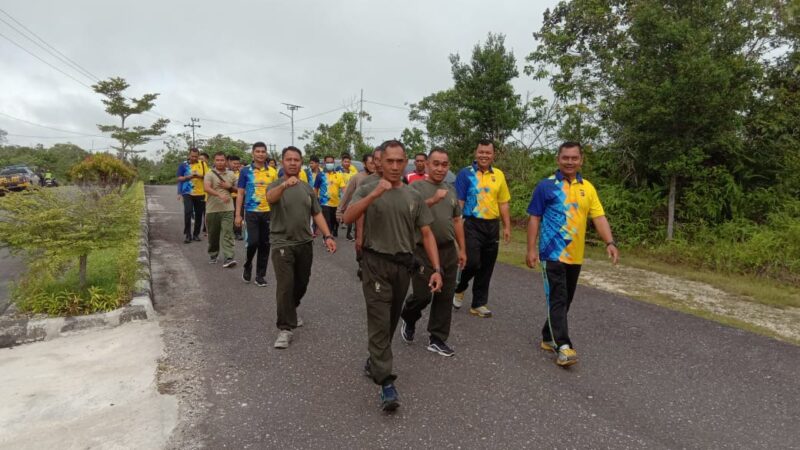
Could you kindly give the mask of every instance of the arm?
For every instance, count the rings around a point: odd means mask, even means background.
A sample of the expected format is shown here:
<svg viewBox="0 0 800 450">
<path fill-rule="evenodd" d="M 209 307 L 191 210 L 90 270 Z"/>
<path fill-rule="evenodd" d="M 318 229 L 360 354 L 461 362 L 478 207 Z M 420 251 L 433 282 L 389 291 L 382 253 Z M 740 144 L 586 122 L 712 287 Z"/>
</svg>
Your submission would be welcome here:
<svg viewBox="0 0 800 450">
<path fill-rule="evenodd" d="M 268 189 L 266 195 L 266 199 L 269 204 L 277 203 L 280 199 L 285 190 L 291 187 L 296 185 L 299 181 L 298 177 L 292 176 L 286 180 L 277 187 L 272 189 Z"/>
<path fill-rule="evenodd" d="M 237 195 L 235 205 L 235 220 L 234 222 L 237 227 L 241 227 L 243 219 L 241 215 L 242 207 L 244 200 L 244 194 L 245 190 L 242 188 L 237 188 Z"/>
<path fill-rule="evenodd" d="M 205 179 L 204 182 L 204 186 L 205 192 L 209 195 L 217 197 L 226 202 L 229 200 L 229 197 L 225 197 L 215 190 L 213 189 L 211 180 Z"/>
<path fill-rule="evenodd" d="M 429 226 L 426 225 L 420 228 L 422 236 L 422 242 L 429 260 L 434 270 L 437 270 L 431 276 L 428 284 L 431 289 L 431 292 L 436 292 L 440 291 L 442 286 L 441 269 L 438 252 L 434 235 Z"/>
<path fill-rule="evenodd" d="M 592 219 L 594 226 L 601 238 L 606 244 L 606 250 L 609 258 L 612 259 L 612 263 L 616 265 L 619 259 L 619 251 L 614 241 L 611 229 L 606 217 L 604 216 L 599 216 Z"/>
<path fill-rule="evenodd" d="M 535 268 L 539 262 L 539 256 L 537 246 L 538 237 L 541 219 L 541 217 L 531 215 L 529 219 L 527 227 L 527 248 L 526 263 L 528 267 Z"/>
<path fill-rule="evenodd" d="M 463 270 L 466 264 L 467 258 L 466 251 L 465 236 L 462 217 L 458 216 L 453 218 L 455 235 L 457 244 L 459 249 L 458 256 L 458 264 L 459 268 Z"/>
<path fill-rule="evenodd" d="M 448 189 L 437 189 L 436 193 L 431 197 L 425 200 L 426 206 L 431 207 L 435 205 L 445 198 L 448 193 Z"/>
<path fill-rule="evenodd" d="M 324 242 L 327 248 L 330 253 L 334 253 L 336 250 L 336 244 L 335 240 L 331 237 L 331 233 L 326 221 L 322 214 L 323 213 L 316 213 L 312 218 L 318 229 L 322 231 Z"/>
<path fill-rule="evenodd" d="M 343 219 L 346 224 L 351 224 L 361 217 L 369 206 L 386 191 L 392 188 L 391 184 L 387 180 L 382 179 L 377 184 L 374 190 L 366 196 L 348 207 L 343 216 Z"/>
<path fill-rule="evenodd" d="M 510 243 L 511 237 L 511 232 L 510 209 L 508 202 L 499 204 L 499 209 L 503 224 L 503 239 L 506 244 Z"/>
</svg>

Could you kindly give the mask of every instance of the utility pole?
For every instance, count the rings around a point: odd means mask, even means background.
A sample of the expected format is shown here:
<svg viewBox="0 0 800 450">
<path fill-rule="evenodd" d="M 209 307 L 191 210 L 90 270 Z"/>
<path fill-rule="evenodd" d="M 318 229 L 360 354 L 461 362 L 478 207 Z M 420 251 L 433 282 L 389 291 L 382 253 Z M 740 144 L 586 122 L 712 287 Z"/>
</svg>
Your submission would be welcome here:
<svg viewBox="0 0 800 450">
<path fill-rule="evenodd" d="M 363 87 L 360 92 L 360 99 L 359 120 L 359 133 L 361 136 L 363 142 L 362 123 L 363 125 Z"/>
<path fill-rule="evenodd" d="M 199 128 L 202 126 L 198 124 L 200 120 L 201 119 L 194 117 L 190 118 L 191 123 L 189 124 L 185 124 L 184 127 L 190 127 L 192 130 L 192 147 L 194 148 L 196 147 L 195 142 L 195 128 Z"/>
<path fill-rule="evenodd" d="M 290 112 L 291 115 L 281 112 L 280 114 L 290 118 L 291 122 L 291 145 L 294 146 L 294 135 L 295 137 L 294 128 L 294 112 L 303 106 L 286 103 L 281 104 L 285 105 Z"/>
</svg>

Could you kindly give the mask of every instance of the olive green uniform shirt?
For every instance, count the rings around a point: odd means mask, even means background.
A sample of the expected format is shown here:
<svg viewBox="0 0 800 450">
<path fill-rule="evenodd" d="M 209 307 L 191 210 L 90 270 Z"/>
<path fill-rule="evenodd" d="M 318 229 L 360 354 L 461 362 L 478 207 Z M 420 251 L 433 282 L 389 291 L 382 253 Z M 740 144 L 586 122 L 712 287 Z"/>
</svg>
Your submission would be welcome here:
<svg viewBox="0 0 800 450">
<path fill-rule="evenodd" d="M 364 215 L 364 247 L 380 253 L 390 254 L 413 253 L 416 241 L 416 230 L 433 222 L 433 217 L 422 196 L 405 184 L 385 192 L 370 204 Z M 369 195 L 375 188 L 375 184 L 367 184 L 360 187 L 354 195 L 351 204 L 359 201 Z"/>
<path fill-rule="evenodd" d="M 444 198 L 430 208 L 433 218 L 431 229 L 435 237 L 437 244 L 447 244 L 455 241 L 455 235 L 453 218 L 461 216 L 462 211 L 457 198 L 455 190 L 452 186 L 446 183 L 435 184 L 427 180 L 421 180 L 421 181 L 410 184 L 409 187 L 419 192 L 423 199 L 426 200 L 434 196 L 439 189 L 447 189 L 448 193 Z M 417 232 L 417 242 L 421 243 L 421 234 Z"/>
<path fill-rule="evenodd" d="M 321 212 L 320 203 L 313 188 L 307 183 L 300 182 L 295 185 L 284 190 L 278 202 L 270 204 L 271 213 L 270 226 L 270 242 L 273 249 L 307 243 L 313 241 L 310 225 L 310 218 Z M 267 193 L 271 189 L 277 188 L 284 180 L 280 179 L 267 186 Z"/>
<path fill-rule="evenodd" d="M 235 199 L 233 199 L 230 191 L 224 189 L 220 186 L 221 180 L 212 171 L 208 171 L 204 177 L 204 182 L 209 182 L 213 190 L 230 199 L 227 203 L 218 197 L 210 195 L 207 196 L 206 205 L 206 213 L 210 213 L 230 211 L 234 211 L 234 205 Z M 235 175 L 230 171 L 227 170 L 223 172 L 216 172 L 228 183 L 235 188 L 236 186 L 236 182 Z"/>
</svg>

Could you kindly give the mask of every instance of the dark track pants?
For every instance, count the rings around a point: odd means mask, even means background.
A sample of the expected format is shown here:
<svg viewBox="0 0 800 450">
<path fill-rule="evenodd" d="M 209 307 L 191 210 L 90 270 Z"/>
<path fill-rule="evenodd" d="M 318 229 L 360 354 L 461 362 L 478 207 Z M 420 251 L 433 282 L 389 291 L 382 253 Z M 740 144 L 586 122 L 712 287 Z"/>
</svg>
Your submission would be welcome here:
<svg viewBox="0 0 800 450">
<path fill-rule="evenodd" d="M 266 275 L 269 257 L 270 245 L 269 238 L 270 212 L 245 212 L 245 218 L 247 229 L 247 237 L 246 260 L 244 266 L 244 270 L 251 271 L 253 257 L 256 256 L 256 277 L 265 277 Z"/>
<path fill-rule="evenodd" d="M 467 217 L 464 222 L 467 259 L 467 264 L 462 272 L 460 282 L 455 291 L 459 293 L 466 291 L 470 281 L 474 278 L 472 290 L 472 309 L 488 304 L 489 285 L 499 250 L 499 220 L 485 220 Z"/>
<path fill-rule="evenodd" d="M 336 213 L 337 207 L 323 206 L 322 205 L 321 209 L 327 225 L 333 237 L 338 237 L 338 223 L 336 217 Z"/>
<path fill-rule="evenodd" d="M 281 330 L 291 330 L 297 327 L 297 308 L 306 292 L 310 278 L 313 256 L 313 240 L 306 243 L 278 248 L 273 248 L 271 256 L 276 279 L 277 328 Z"/>
<path fill-rule="evenodd" d="M 449 337 L 452 314 L 452 298 L 455 291 L 458 262 L 458 253 L 455 243 L 438 245 L 440 263 L 443 271 L 443 286 L 441 291 L 434 294 L 432 298 L 428 283 L 433 270 L 424 248 L 420 246 L 416 247 L 415 255 L 423 264 L 418 272 L 414 273 L 411 280 L 413 291 L 407 298 L 401 316 L 408 323 L 415 323 L 421 318 L 423 310 L 430 304 L 431 308 L 427 330 L 431 336 L 440 340 L 445 343 Z"/>
<path fill-rule="evenodd" d="M 380 385 L 396 380 L 396 375 L 392 374 L 393 356 L 391 344 L 399 320 L 405 297 L 408 291 L 411 274 L 408 267 L 387 260 L 370 251 L 363 251 L 361 263 L 362 273 L 362 288 L 366 303 L 369 359 L 372 377 L 374 382 Z"/>
<path fill-rule="evenodd" d="M 205 211 L 205 197 L 201 196 L 183 195 L 184 215 L 184 236 L 199 236 L 203 222 L 203 218 Z M 192 232 L 192 224 L 191 226 L 192 217 L 194 217 L 194 229 Z"/>
<path fill-rule="evenodd" d="M 555 261 L 543 261 L 550 290 L 549 309 L 549 320 L 545 321 L 542 331 L 543 341 L 555 341 L 557 346 L 568 344 L 572 346 L 568 331 L 568 321 L 567 317 L 575 292 L 580 271 L 582 265 L 567 264 Z"/>
</svg>

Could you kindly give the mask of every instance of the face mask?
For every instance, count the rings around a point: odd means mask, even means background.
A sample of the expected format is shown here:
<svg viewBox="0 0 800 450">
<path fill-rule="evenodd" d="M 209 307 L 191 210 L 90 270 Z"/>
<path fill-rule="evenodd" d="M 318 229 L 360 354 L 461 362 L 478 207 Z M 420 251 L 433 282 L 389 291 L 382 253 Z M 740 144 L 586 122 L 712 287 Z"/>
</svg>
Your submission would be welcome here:
<svg viewBox="0 0 800 450">
<path fill-rule="evenodd" d="M 328 171 L 333 171 L 335 167 L 333 163 L 326 163 L 325 165 L 325 169 Z"/>
</svg>

